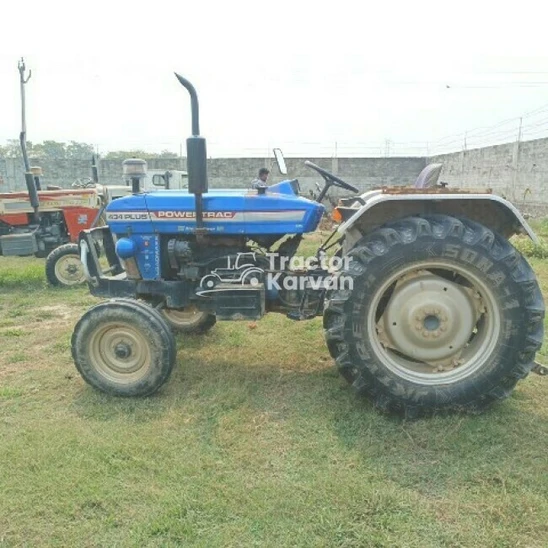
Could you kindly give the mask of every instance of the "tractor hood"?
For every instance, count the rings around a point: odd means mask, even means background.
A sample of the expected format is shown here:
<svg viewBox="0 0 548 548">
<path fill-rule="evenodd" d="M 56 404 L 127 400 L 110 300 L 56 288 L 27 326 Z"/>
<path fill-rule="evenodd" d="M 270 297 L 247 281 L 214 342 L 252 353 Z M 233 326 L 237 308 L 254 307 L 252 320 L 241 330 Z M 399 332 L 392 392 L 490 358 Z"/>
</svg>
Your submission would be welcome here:
<svg viewBox="0 0 548 548">
<path fill-rule="evenodd" d="M 203 195 L 203 211 L 204 223 L 209 233 L 223 235 L 244 235 L 248 236 L 268 234 L 296 234 L 310 232 L 316 229 L 325 210 L 324 206 L 298 195 L 298 185 L 296 181 L 284 181 L 270 187 L 261 195 L 257 190 L 237 189 L 214 189 Z M 158 233 L 162 234 L 193 233 L 196 227 L 195 214 L 195 196 L 185 191 L 157 191 L 123 197 L 113 201 L 106 207 L 106 219 L 113 233 L 118 234 L 134 233 L 139 234 L 147 234 Z"/>
</svg>

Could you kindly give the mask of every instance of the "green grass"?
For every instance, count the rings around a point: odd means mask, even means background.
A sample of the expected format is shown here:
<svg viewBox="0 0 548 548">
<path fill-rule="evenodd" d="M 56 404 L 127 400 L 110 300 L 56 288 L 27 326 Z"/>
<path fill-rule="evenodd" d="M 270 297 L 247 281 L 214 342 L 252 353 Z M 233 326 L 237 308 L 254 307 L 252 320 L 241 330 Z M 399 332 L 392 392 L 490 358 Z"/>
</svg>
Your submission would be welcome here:
<svg viewBox="0 0 548 548">
<path fill-rule="evenodd" d="M 519 384 L 513 396 L 483 415 L 439 417 L 410 423 L 377 414 L 368 403 L 357 399 L 337 375 L 324 344 L 320 319 L 297 323 L 272 313 L 256 324 L 220 322 L 205 337 L 178 337 L 178 365 L 168 384 L 155 396 L 143 399 L 118 399 L 95 392 L 82 381 L 70 358 L 70 336 L 75 322 L 88 307 L 97 302 L 84 288 L 66 291 L 48 289 L 42 275 L 43 261 L 2 259 L 0 270 L 0 323 L 0 387 L 0 546 L 277 546 L 361 547 L 368 546 L 437 547 L 442 546 L 543 547 L 548 545 L 547 381 L 534 375 Z M 548 262 L 532 256 L 531 262 L 548 294 Z"/>
<path fill-rule="evenodd" d="M 21 288 L 25 287 L 29 289 L 43 286 L 45 282 L 45 260 L 41 260 L 33 258 L 21 257 L 11 257 L 7 258 L 3 257 L 0 267 L 0 287 L 5 288 L 10 287 Z"/>
</svg>

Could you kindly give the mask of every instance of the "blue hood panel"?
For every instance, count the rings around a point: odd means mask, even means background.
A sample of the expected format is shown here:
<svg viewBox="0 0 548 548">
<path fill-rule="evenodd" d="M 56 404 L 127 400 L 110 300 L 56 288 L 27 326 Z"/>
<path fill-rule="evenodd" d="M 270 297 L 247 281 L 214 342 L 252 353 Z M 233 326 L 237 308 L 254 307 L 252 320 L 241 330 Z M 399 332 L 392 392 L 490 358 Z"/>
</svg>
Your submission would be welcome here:
<svg viewBox="0 0 548 548">
<path fill-rule="evenodd" d="M 257 190 L 233 189 L 214 189 L 203 195 L 204 224 L 210 233 L 222 235 L 243 235 L 248 236 L 268 234 L 295 234 L 311 232 L 316 229 L 325 210 L 324 206 L 318 203 L 296 195 L 290 182 L 284 181 L 269 188 L 265 194 L 259 195 Z M 122 234 L 130 232 L 138 234 L 146 234 L 159 233 L 164 234 L 193 233 L 195 228 L 195 196 L 185 191 L 157 191 L 123 197 L 111 202 L 106 209 L 106 219 L 113 233 Z"/>
</svg>

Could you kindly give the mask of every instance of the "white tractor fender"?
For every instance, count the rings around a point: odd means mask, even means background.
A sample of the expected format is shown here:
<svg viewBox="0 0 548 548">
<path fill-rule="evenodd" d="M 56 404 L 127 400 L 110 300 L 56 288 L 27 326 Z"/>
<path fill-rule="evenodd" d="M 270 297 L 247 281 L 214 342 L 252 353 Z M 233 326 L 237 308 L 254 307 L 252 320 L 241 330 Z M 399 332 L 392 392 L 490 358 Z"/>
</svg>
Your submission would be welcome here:
<svg viewBox="0 0 548 548">
<path fill-rule="evenodd" d="M 538 238 L 519 210 L 509 201 L 499 196 L 488 193 L 477 193 L 452 191 L 448 192 L 427 190 L 423 193 L 415 191 L 408 193 L 403 190 L 390 189 L 372 190 L 361 195 L 357 200 L 363 203 L 360 208 L 338 227 L 338 233 L 342 235 L 353 232 L 357 230 L 363 235 L 389 221 L 398 219 L 411 215 L 432 213 L 452 215 L 458 217 L 465 217 L 475 221 L 508 238 L 515 234 L 520 233 L 528 235 L 535 244 L 539 243 Z"/>
</svg>

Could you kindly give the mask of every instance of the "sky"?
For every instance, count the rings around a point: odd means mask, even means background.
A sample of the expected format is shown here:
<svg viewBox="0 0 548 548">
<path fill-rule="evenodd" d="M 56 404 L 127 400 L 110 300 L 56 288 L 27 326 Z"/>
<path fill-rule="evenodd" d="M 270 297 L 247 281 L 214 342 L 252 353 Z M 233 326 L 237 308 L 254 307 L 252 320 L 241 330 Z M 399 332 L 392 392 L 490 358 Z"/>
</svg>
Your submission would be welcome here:
<svg viewBox="0 0 548 548">
<path fill-rule="evenodd" d="M 258 156 L 271 154 L 271 148 L 279 145 L 287 156 L 348 156 L 425 155 L 517 139 L 521 116 L 522 138 L 548 137 L 548 44 L 541 2 L 526 0 L 519 3 L 462 0 L 456 3 L 422 1 L 408 2 L 291 1 L 171 2 L 160 0 L 150 3 L 98 0 L 89 4 L 63 0 L 7 2 L 0 31 L 0 144 L 19 137 L 20 119 L 18 60 L 22 55 L 33 74 L 27 86 L 27 131 L 29 141 L 79 141 L 93 144 L 100 153 L 119 149 L 172 150 L 178 152 L 191 132 L 189 96 L 172 74 L 178 71 L 192 82 L 199 93 L 201 132 L 207 139 L 210 156 Z"/>
</svg>

